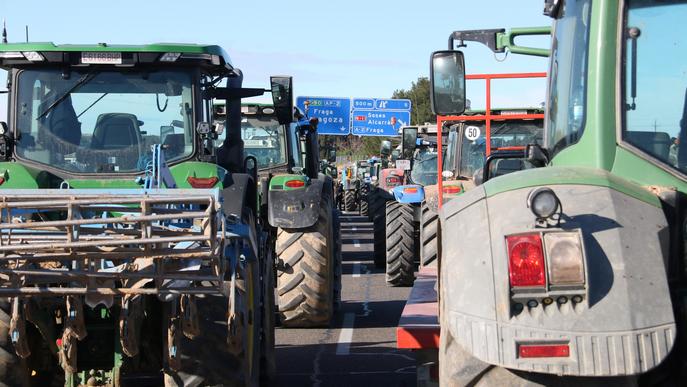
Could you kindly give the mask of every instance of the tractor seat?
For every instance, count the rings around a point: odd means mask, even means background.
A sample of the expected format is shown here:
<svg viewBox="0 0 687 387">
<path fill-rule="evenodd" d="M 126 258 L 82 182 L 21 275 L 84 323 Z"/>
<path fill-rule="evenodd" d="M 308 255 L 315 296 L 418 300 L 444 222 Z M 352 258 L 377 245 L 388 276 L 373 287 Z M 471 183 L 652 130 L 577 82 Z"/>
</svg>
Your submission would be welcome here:
<svg viewBox="0 0 687 387">
<path fill-rule="evenodd" d="M 138 148 L 141 143 L 141 138 L 139 122 L 135 115 L 126 113 L 105 113 L 100 115 L 97 120 L 91 143 L 91 149 L 106 150 L 119 149 L 131 147 Z"/>
<path fill-rule="evenodd" d="M 136 169 L 137 164 L 142 154 L 141 150 L 142 140 L 140 129 L 140 123 L 135 115 L 127 113 L 104 113 L 98 116 L 90 145 L 90 149 L 97 152 L 92 156 L 97 158 L 93 161 L 99 164 L 110 162 L 108 157 L 115 157 L 116 163 L 122 170 L 131 170 Z"/>
</svg>

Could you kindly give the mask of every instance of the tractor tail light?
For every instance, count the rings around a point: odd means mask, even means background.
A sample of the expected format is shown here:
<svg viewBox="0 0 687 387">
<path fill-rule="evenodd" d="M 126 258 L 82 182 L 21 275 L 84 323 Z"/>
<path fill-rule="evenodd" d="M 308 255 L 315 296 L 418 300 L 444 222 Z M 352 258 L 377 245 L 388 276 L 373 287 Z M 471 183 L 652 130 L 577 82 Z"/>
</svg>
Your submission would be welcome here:
<svg viewBox="0 0 687 387">
<path fill-rule="evenodd" d="M 570 353 L 569 344 L 546 344 L 526 345 L 522 344 L 518 346 L 518 353 L 520 358 L 554 358 L 569 357 Z"/>
<path fill-rule="evenodd" d="M 285 182 L 285 186 L 291 188 L 299 188 L 304 187 L 305 183 L 304 181 L 300 180 L 290 180 Z"/>
<path fill-rule="evenodd" d="M 395 185 L 393 186 L 400 184 L 401 180 L 399 177 L 395 176 L 390 176 L 392 177 L 387 177 L 387 179 L 386 180 L 388 185 Z"/>
<path fill-rule="evenodd" d="M 542 287 L 546 285 L 546 279 L 545 262 L 540 234 L 527 234 L 523 235 L 512 235 L 506 237 L 509 262 L 509 267 L 510 283 L 511 287 Z"/>
<path fill-rule="evenodd" d="M 418 192 L 418 188 L 416 187 L 406 187 L 404 188 L 403 189 L 403 193 L 416 193 Z"/>
<path fill-rule="evenodd" d="M 207 189 L 212 188 L 218 183 L 219 179 L 218 177 L 201 178 L 189 176 L 186 181 L 194 188 L 203 189 Z"/>
<path fill-rule="evenodd" d="M 461 192 L 461 187 L 459 186 L 443 186 L 442 192 L 446 194 L 457 194 Z"/>
<path fill-rule="evenodd" d="M 0 177 L 0 185 L 1 185 L 5 182 L 5 178 L 4 177 Z"/>
<path fill-rule="evenodd" d="M 584 260 L 582 246 L 579 234 L 575 232 L 555 232 L 544 234 L 544 238 L 546 254 L 548 258 L 548 265 L 549 280 L 552 285 L 581 285 L 585 283 Z"/>
</svg>

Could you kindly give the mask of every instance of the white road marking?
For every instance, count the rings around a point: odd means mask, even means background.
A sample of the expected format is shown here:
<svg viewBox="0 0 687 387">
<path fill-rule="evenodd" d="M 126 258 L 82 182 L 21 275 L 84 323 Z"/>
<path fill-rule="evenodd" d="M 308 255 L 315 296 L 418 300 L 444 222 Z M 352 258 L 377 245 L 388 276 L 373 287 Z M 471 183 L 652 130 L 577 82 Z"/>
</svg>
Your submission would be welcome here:
<svg viewBox="0 0 687 387">
<path fill-rule="evenodd" d="M 353 271 L 352 277 L 360 277 L 361 275 L 361 262 L 357 261 L 359 262 L 354 262 Z"/>
<path fill-rule="evenodd" d="M 355 317 L 355 313 L 346 313 L 344 316 L 342 327 L 337 345 L 336 355 L 349 355 L 350 351 L 350 345 L 352 341 L 353 335 L 353 330 Z"/>
<path fill-rule="evenodd" d="M 357 231 L 357 227 L 353 226 L 352 229 L 352 231 Z"/>
<path fill-rule="evenodd" d="M 355 248 L 359 248 L 361 247 L 360 244 L 359 240 L 355 239 L 354 242 L 354 246 Z"/>
</svg>

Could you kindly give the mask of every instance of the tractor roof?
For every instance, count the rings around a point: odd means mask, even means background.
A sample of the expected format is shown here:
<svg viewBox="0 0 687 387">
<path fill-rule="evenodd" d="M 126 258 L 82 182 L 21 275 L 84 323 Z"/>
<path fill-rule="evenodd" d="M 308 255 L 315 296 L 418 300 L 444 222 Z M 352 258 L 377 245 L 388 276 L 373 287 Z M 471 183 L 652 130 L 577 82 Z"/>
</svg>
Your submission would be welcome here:
<svg viewBox="0 0 687 387">
<path fill-rule="evenodd" d="M 106 55 L 109 53 L 116 56 L 121 55 L 121 65 L 129 66 L 141 63 L 157 63 L 166 64 L 195 62 L 206 67 L 212 67 L 229 70 L 233 68 L 229 55 L 218 45 L 207 45 L 172 43 L 156 43 L 144 45 L 112 45 L 105 43 L 90 45 L 67 44 L 57 45 L 51 42 L 29 42 L 25 43 L 0 43 L 0 67 L 7 68 L 33 64 L 54 64 L 67 63 L 71 65 L 88 65 L 83 54 L 88 52 L 91 57 L 99 57 L 95 53 Z"/>
</svg>

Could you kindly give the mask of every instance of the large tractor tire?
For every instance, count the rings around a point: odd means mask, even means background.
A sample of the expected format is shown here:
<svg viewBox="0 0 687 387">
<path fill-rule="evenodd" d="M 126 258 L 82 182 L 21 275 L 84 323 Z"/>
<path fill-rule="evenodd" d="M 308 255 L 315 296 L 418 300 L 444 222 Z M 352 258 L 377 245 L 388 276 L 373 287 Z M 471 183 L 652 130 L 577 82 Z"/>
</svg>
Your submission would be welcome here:
<svg viewBox="0 0 687 387">
<path fill-rule="evenodd" d="M 11 316 L 11 303 L 9 298 L 0 298 L 0 386 L 16 387 L 23 386 L 32 386 L 29 382 L 29 371 L 26 364 L 26 361 L 18 357 L 11 342 L 9 332 Z"/>
<path fill-rule="evenodd" d="M 379 208 L 379 204 L 378 203 L 380 198 L 379 193 L 377 188 L 372 188 L 368 194 L 366 200 L 368 207 L 367 216 L 370 221 L 374 221 L 374 218 L 378 212 Z"/>
<path fill-rule="evenodd" d="M 402 204 L 395 201 L 389 201 L 386 206 L 386 281 L 389 286 L 412 286 L 414 279 L 416 244 L 414 217 L 414 208 L 409 204 Z"/>
<path fill-rule="evenodd" d="M 384 268 L 386 264 L 386 217 L 385 208 L 381 208 L 373 219 L 374 252 L 373 257 L 374 263 L 376 268 Z M 384 203 L 380 196 L 377 201 Z"/>
<path fill-rule="evenodd" d="M 182 332 L 178 332 L 179 338 L 180 366 L 178 371 L 173 371 L 166 367 L 165 376 L 165 387 L 214 386 L 259 386 L 260 380 L 261 312 L 259 270 L 258 263 L 254 262 L 240 268 L 237 277 L 235 314 L 233 319 L 229 318 L 230 314 L 230 299 L 223 295 L 212 295 L 196 299 L 197 314 L 199 318 L 199 335 L 190 340 Z M 229 327 L 229 319 L 234 326 Z M 166 305 L 166 311 L 170 306 Z"/>
<path fill-rule="evenodd" d="M 283 326 L 290 327 L 324 327 L 328 326 L 333 314 L 335 279 L 334 271 L 335 255 L 334 222 L 332 209 L 326 200 L 322 200 L 319 217 L 315 225 L 307 229 L 279 229 L 277 239 L 277 253 L 282 269 L 278 274 L 278 290 L 280 319 Z"/>
<path fill-rule="evenodd" d="M 367 217 L 369 212 L 368 199 L 369 192 L 369 188 L 367 185 L 363 185 L 360 190 L 360 194 L 359 207 L 360 215 L 363 216 Z"/>
<path fill-rule="evenodd" d="M 276 279 L 275 266 L 276 262 L 275 243 L 271 236 L 267 243 L 267 251 L 265 255 L 265 262 L 262 263 L 263 269 L 260 283 L 262 287 L 262 311 L 261 356 L 260 360 L 261 376 L 261 381 L 266 382 L 273 380 L 276 376 L 275 343 L 275 326 L 276 317 L 275 285 Z"/>
<path fill-rule="evenodd" d="M 340 215 L 338 210 L 333 210 L 334 220 L 335 251 L 334 259 L 334 295 L 333 299 L 335 312 L 339 310 L 341 306 L 342 288 L 342 245 Z"/>
<path fill-rule="evenodd" d="M 420 263 L 422 267 L 427 266 L 437 266 L 437 258 L 438 226 L 439 221 L 437 213 L 429 208 L 424 202 L 421 209 L 420 238 Z"/>
<path fill-rule="evenodd" d="M 356 192 L 353 190 L 346 190 L 344 194 L 344 205 L 345 211 L 352 212 L 356 210 L 357 209 L 356 196 Z"/>
</svg>

